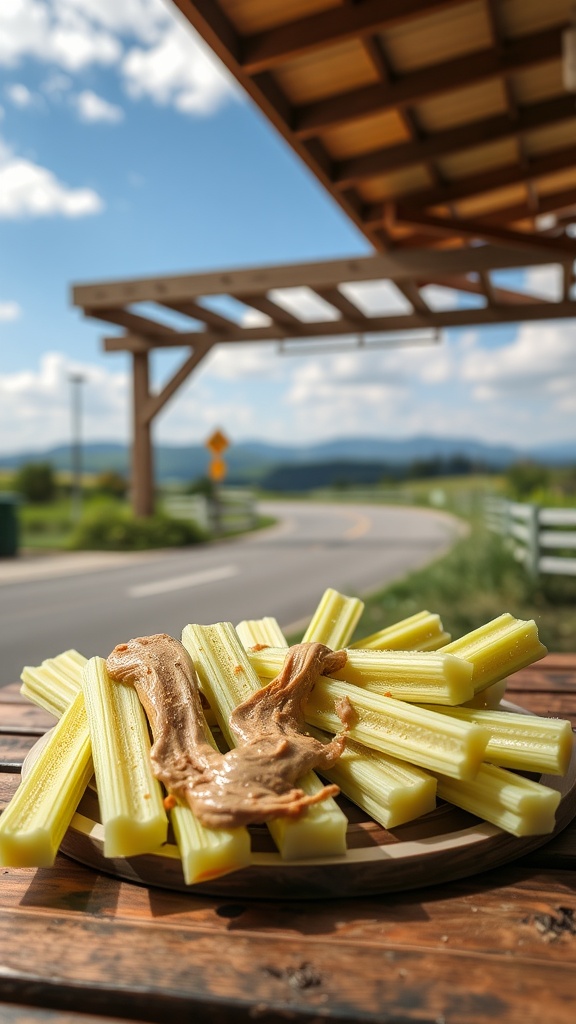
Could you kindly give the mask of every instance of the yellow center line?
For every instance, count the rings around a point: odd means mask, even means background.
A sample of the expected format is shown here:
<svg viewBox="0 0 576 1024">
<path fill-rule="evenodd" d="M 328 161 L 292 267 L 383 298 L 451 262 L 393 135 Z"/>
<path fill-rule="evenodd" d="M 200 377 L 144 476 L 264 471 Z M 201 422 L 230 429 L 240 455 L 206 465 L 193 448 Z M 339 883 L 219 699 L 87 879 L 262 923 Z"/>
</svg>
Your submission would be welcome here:
<svg viewBox="0 0 576 1024">
<path fill-rule="evenodd" d="M 364 535 L 369 532 L 372 524 L 372 521 L 370 517 L 366 515 L 361 515 L 356 520 L 351 527 L 350 527 L 345 531 L 344 536 L 347 539 L 355 539 Z"/>
</svg>

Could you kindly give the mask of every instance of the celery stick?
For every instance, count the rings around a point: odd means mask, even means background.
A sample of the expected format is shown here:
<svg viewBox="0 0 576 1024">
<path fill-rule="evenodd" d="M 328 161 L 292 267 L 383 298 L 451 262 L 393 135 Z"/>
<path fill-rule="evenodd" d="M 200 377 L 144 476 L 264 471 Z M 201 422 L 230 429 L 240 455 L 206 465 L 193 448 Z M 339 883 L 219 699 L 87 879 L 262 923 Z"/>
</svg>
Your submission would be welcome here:
<svg viewBox="0 0 576 1024">
<path fill-rule="evenodd" d="M 440 616 L 426 611 L 422 611 L 416 614 L 380 630 L 349 645 L 353 649 L 420 651 L 434 651 L 448 643 L 451 635 L 444 631 Z"/>
<path fill-rule="evenodd" d="M 360 599 L 348 597 L 329 587 L 324 593 L 303 637 L 302 642 L 318 642 L 335 650 L 345 647 L 351 637 L 363 611 L 364 604 Z"/>
<path fill-rule="evenodd" d="M 229 717 L 235 707 L 260 688 L 260 682 L 251 667 L 245 652 L 231 623 L 219 623 L 205 626 L 193 624 L 186 626 L 182 635 L 182 642 L 193 660 L 200 686 L 216 715 L 223 735 L 230 747 L 235 746 L 235 739 L 229 727 Z M 269 830 L 283 858 L 288 860 L 312 857 L 341 855 L 345 853 L 347 819 L 331 797 L 308 807 L 299 819 L 276 818 L 268 823 Z M 314 772 L 308 772 L 297 784 L 310 796 L 322 791 L 323 785 Z"/>
<path fill-rule="evenodd" d="M 322 677 L 316 684 L 306 707 L 306 722 L 330 733 L 339 729 L 340 721 L 335 710 L 335 702 L 347 699 L 352 707 L 349 735 L 353 740 L 421 767 L 458 778 L 473 778 L 483 761 L 489 733 L 479 725 L 464 722 L 397 700 L 371 693 L 361 687 L 331 678 Z"/>
<path fill-rule="evenodd" d="M 166 841 L 168 824 L 160 785 L 152 773 L 150 758 L 151 747 L 146 718 L 136 692 L 132 686 L 114 682 L 109 678 L 104 659 L 92 658 L 84 669 L 82 682 L 92 746 L 95 776 L 105 837 L 103 854 L 107 857 L 128 857 L 153 851 Z"/>
<path fill-rule="evenodd" d="M 66 710 L 0 818 L 0 864 L 7 866 L 51 866 L 82 795 L 93 772 L 90 741 L 83 694 L 79 692 Z"/>
<path fill-rule="evenodd" d="M 328 770 L 322 770 L 321 774 L 339 786 L 343 794 L 360 807 L 385 828 L 392 828 L 412 820 L 434 809 L 436 802 L 436 780 L 434 776 L 412 765 L 355 742 L 348 740 L 344 751 L 334 766 Z M 310 727 L 310 733 L 320 739 L 328 737 L 320 730 Z"/>
<path fill-rule="evenodd" d="M 560 801 L 560 792 L 496 766 L 487 764 L 481 766 L 475 779 L 469 782 L 437 776 L 438 794 L 441 798 L 517 836 L 544 835 L 553 831 L 555 824 L 555 813 Z"/>
<path fill-rule="evenodd" d="M 81 672 L 88 659 L 74 650 L 68 650 L 54 658 L 44 660 L 41 665 L 36 667 L 26 666 L 23 670 L 21 676 L 22 683 L 21 694 L 35 704 L 45 709 L 59 718 L 72 701 L 81 688 Z"/>
<path fill-rule="evenodd" d="M 251 848 L 250 835 L 247 829 L 242 827 L 228 830 L 206 828 L 201 824 L 187 805 L 179 803 L 170 811 L 170 819 L 176 840 L 182 863 L 184 878 L 187 885 L 203 882 L 226 874 L 248 865 L 251 861 Z"/>
<path fill-rule="evenodd" d="M 353 684 L 371 693 L 389 696 L 412 703 L 459 704 L 473 697 L 472 665 L 465 660 L 440 652 L 371 651 L 349 649 L 346 664 L 334 677 Z M 267 647 L 261 650 L 247 650 L 250 663 L 258 676 L 265 679 L 275 677 L 281 669 L 286 653 L 284 648 Z"/>
<path fill-rule="evenodd" d="M 545 656 L 548 649 L 539 641 L 537 627 L 534 620 L 518 620 L 507 612 L 488 623 L 443 647 L 442 652 L 451 654 L 471 662 L 473 666 L 473 687 L 476 694 L 492 684 Z"/>
<path fill-rule="evenodd" d="M 279 647 L 284 647 L 288 646 L 287 641 L 276 619 L 269 616 L 258 620 L 243 620 L 236 625 L 236 631 L 239 638 L 244 647 L 247 648 L 261 644 Z"/>
<path fill-rule="evenodd" d="M 573 735 L 570 721 L 511 712 L 466 708 L 433 708 L 437 711 L 461 721 L 476 723 L 487 729 L 490 736 L 485 755 L 485 761 L 507 768 L 558 775 L 564 775 L 568 769 L 573 745 Z"/>
</svg>

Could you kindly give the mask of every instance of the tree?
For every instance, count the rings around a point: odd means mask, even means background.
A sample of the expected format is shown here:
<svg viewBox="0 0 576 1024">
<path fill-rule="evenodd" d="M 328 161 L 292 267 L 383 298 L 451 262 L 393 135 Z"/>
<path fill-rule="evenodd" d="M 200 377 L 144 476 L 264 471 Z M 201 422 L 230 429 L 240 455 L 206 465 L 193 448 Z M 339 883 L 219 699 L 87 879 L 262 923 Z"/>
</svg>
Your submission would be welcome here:
<svg viewBox="0 0 576 1024">
<path fill-rule="evenodd" d="M 52 501 L 56 494 L 56 482 L 54 470 L 51 463 L 28 463 L 23 465 L 16 474 L 13 487 L 28 501 L 32 503 L 46 503 Z"/>
</svg>

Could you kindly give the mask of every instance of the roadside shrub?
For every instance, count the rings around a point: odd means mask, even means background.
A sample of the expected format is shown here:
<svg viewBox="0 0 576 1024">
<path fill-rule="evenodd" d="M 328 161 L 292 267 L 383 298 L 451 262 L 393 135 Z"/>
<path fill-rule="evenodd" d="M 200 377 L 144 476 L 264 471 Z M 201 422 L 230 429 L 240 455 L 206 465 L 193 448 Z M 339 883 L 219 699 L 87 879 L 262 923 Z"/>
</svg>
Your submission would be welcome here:
<svg viewBox="0 0 576 1024">
<path fill-rule="evenodd" d="M 47 503 L 55 499 L 56 493 L 56 480 L 54 470 L 50 463 L 28 463 L 22 466 L 15 475 L 14 488 L 28 501 L 32 503 Z"/>
<path fill-rule="evenodd" d="M 144 519 L 135 518 L 129 510 L 108 506 L 91 509 L 86 512 L 70 539 L 69 547 L 76 550 L 113 550 L 132 551 L 168 547 L 182 547 L 199 543 L 206 539 L 204 533 L 194 522 L 173 519 L 163 514 Z"/>
<path fill-rule="evenodd" d="M 104 495 L 121 499 L 126 496 L 128 489 L 128 483 L 124 476 L 115 470 L 107 470 L 98 474 L 94 482 L 94 488 L 97 493 Z"/>
</svg>

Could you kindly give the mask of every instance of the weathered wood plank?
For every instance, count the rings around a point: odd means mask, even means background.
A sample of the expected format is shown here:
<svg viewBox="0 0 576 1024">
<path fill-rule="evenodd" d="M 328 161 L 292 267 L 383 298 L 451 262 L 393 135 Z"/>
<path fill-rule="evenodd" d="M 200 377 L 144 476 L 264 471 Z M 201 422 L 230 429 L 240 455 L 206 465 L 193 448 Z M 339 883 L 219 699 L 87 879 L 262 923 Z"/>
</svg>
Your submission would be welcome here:
<svg viewBox="0 0 576 1024">
<path fill-rule="evenodd" d="M 494 890 L 489 886 L 475 895 L 488 904 L 422 901 L 418 898 L 355 904 L 331 903 L 332 919 L 323 924 L 316 909 L 283 907 L 253 903 L 247 908 L 220 908 L 220 929 L 212 934 L 192 923 L 188 926 L 155 915 L 152 933 L 149 925 L 79 913 L 74 918 L 53 911 L 41 929 L 30 901 L 20 913 L 0 912 L 0 942 L 6 950 L 0 992 L 24 985 L 29 1003 L 58 1000 L 61 1008 L 101 1011 L 110 1006 L 122 1014 L 143 1016 L 146 1020 L 242 1020 L 257 1006 L 259 1020 L 270 1021 L 289 1013 L 296 1020 L 310 1020 L 329 1013 L 341 1020 L 434 1020 L 441 1016 L 479 1024 L 491 1016 L 511 1024 L 528 1020 L 534 1006 L 548 1005 L 553 991 L 556 1024 L 573 1022 L 574 937 L 566 933 L 555 942 L 545 940 L 536 923 L 542 914 L 556 915 L 558 906 L 575 907 L 572 886 L 548 888 L 541 877 L 538 899 L 519 888 Z M 443 904 L 446 914 L 436 915 L 434 940 L 423 938 L 433 908 Z M 280 930 L 271 922 L 281 919 Z"/>
<path fill-rule="evenodd" d="M 43 709 L 37 707 L 30 702 L 22 703 L 15 702 L 4 705 L 0 704 L 0 733 L 17 732 L 27 732 L 31 735 L 41 735 L 56 723 L 56 718 Z"/>
<path fill-rule="evenodd" d="M 20 781 L 20 773 L 10 773 L 0 771 L 0 812 L 5 808 L 12 797 Z"/>
<path fill-rule="evenodd" d="M 14 1004 L 0 1003 L 0 1020 L 5 1024 L 121 1024 L 120 1018 L 107 1016 L 105 1017 L 73 1012 L 54 1010 L 45 1008 L 28 1006 L 19 1006 Z M 133 1024 L 140 1023 L 133 1020 Z"/>
<path fill-rule="evenodd" d="M 0 736 L 0 773 L 5 772 L 18 771 L 20 768 L 25 757 L 37 738 L 28 734 L 19 735 L 4 734 Z"/>
</svg>

